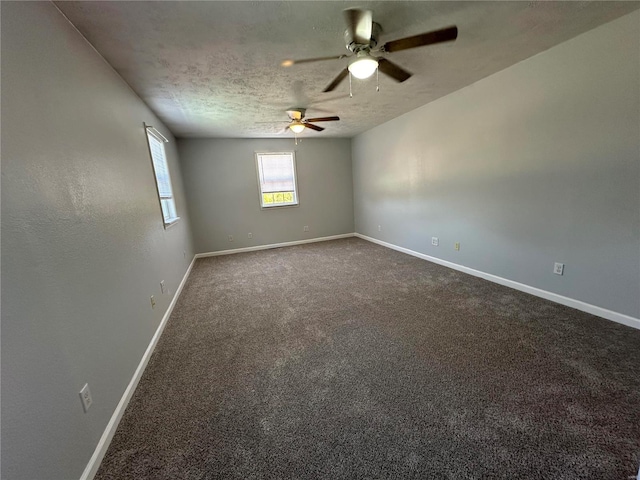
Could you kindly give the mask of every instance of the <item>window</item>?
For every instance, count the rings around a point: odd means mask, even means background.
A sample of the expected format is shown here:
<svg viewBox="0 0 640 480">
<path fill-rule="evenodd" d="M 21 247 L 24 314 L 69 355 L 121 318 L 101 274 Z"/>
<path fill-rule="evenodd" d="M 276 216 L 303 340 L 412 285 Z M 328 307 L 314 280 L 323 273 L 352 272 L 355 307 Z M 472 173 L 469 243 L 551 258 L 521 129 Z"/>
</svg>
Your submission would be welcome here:
<svg viewBox="0 0 640 480">
<path fill-rule="evenodd" d="M 166 158 L 164 143 L 169 141 L 152 127 L 146 125 L 147 136 L 156 182 L 157 189 L 163 216 L 164 225 L 167 226 L 174 224 L 179 218 L 177 215 L 172 189 L 169 171 Z"/>
<path fill-rule="evenodd" d="M 282 153 L 256 153 L 256 157 L 260 192 L 260 202 L 262 208 L 276 207 L 298 205 L 298 200 L 295 165 L 295 158 L 293 152 L 286 152 Z"/>
</svg>

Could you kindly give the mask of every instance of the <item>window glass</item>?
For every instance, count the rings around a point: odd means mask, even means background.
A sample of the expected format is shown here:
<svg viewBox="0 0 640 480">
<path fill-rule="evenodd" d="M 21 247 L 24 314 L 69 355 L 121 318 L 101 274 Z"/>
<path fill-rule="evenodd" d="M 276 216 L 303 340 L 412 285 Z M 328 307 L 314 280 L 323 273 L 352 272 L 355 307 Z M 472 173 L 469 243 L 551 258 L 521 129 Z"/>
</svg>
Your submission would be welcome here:
<svg viewBox="0 0 640 480">
<path fill-rule="evenodd" d="M 147 135 L 153 166 L 163 219 L 165 225 L 169 225 L 176 222 L 179 218 L 177 215 L 168 166 L 165 153 L 165 139 L 158 133 L 154 133 L 154 129 L 147 127 Z"/>
<path fill-rule="evenodd" d="M 262 208 L 271 207 L 297 205 L 298 200 L 296 180 L 295 161 L 293 152 L 285 152 L 283 153 L 257 153 L 256 155 L 258 174 L 260 189 L 260 200 Z"/>
</svg>

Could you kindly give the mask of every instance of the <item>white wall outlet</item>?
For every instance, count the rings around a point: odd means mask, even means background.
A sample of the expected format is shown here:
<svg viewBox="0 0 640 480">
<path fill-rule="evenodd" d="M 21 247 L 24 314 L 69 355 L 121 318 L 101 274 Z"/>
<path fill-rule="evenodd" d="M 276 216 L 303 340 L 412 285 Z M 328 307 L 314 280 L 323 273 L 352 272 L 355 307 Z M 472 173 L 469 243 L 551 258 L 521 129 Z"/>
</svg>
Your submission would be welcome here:
<svg viewBox="0 0 640 480">
<path fill-rule="evenodd" d="M 233 235 L 229 235 L 228 237 L 228 241 L 231 242 L 235 241 L 234 240 L 234 239 Z"/>
<path fill-rule="evenodd" d="M 248 234 L 248 238 L 251 239 L 253 238 L 252 233 L 249 232 Z"/>
<path fill-rule="evenodd" d="M 308 226 L 304 226 L 303 229 L 304 232 L 309 232 L 309 228 Z"/>
<path fill-rule="evenodd" d="M 460 249 L 460 244 L 459 242 L 455 242 L 454 247 L 456 251 L 459 251 Z"/>
<path fill-rule="evenodd" d="M 166 289 L 165 282 L 163 279 L 160 283 L 161 292 L 162 294 L 166 294 L 167 293 Z"/>
<path fill-rule="evenodd" d="M 153 295 L 150 297 L 150 301 L 152 309 L 154 309 L 156 304 L 154 296 Z"/>
<path fill-rule="evenodd" d="M 554 271 L 553 269 L 554 274 L 561 275 L 563 275 L 564 269 L 564 265 L 565 264 L 556 262 L 555 264 L 554 262 Z"/>
<path fill-rule="evenodd" d="M 87 412 L 90 407 L 92 403 L 92 398 L 90 390 L 88 384 L 85 384 L 79 393 L 80 397 L 83 407 L 85 413 Z"/>
<path fill-rule="evenodd" d="M 437 237 L 432 237 L 431 242 L 432 245 L 434 246 L 438 246 L 439 244 L 439 238 Z"/>
<path fill-rule="evenodd" d="M 378 225 L 378 231 L 381 231 L 381 225 Z"/>
</svg>

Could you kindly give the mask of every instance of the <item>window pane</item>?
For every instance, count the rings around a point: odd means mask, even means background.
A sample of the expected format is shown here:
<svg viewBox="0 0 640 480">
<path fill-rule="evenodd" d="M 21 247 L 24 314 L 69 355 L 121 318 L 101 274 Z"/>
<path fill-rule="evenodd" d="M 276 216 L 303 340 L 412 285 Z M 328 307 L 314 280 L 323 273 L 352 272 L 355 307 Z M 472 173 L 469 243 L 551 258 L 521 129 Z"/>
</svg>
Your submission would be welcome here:
<svg viewBox="0 0 640 480">
<path fill-rule="evenodd" d="M 263 196 L 263 203 L 266 204 L 273 204 L 274 202 L 274 197 L 273 193 L 264 193 Z"/>
<path fill-rule="evenodd" d="M 170 198 L 168 199 L 161 199 L 161 203 L 163 215 L 165 222 L 177 218 L 177 216 L 174 199 Z"/>
<path fill-rule="evenodd" d="M 294 205 L 298 204 L 296 190 L 295 167 L 293 153 L 285 152 L 287 153 L 270 153 L 256 154 L 261 194 L 261 203 L 262 207 L 271 206 Z"/>
<path fill-rule="evenodd" d="M 172 197 L 172 191 L 168 168 L 165 156 L 164 147 L 163 143 L 157 139 L 152 135 L 148 135 L 149 141 L 159 193 L 160 197 Z"/>
<path fill-rule="evenodd" d="M 168 223 L 178 218 L 175 205 L 173 197 L 169 171 L 166 159 L 165 152 L 164 143 L 149 132 L 147 135 L 153 164 L 153 168 L 155 176 L 164 222 Z"/>
</svg>

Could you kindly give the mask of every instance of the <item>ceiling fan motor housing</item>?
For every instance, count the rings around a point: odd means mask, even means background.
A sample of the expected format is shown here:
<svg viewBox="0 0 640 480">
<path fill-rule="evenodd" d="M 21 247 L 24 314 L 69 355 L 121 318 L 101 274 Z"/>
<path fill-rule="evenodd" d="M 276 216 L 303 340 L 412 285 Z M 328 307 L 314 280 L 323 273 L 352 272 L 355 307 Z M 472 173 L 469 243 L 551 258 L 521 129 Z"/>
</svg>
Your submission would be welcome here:
<svg viewBox="0 0 640 480">
<path fill-rule="evenodd" d="M 349 29 L 345 30 L 344 37 L 346 48 L 350 51 L 356 53 L 359 51 L 372 49 L 376 47 L 378 43 L 379 36 L 382 31 L 382 27 L 377 22 L 372 22 L 371 37 L 369 44 L 364 45 L 356 43 Z"/>
<path fill-rule="evenodd" d="M 295 107 L 291 109 L 286 111 L 286 112 L 292 120 L 296 120 L 299 121 L 303 119 L 305 115 L 306 110 L 307 109 L 298 107 Z"/>
</svg>

